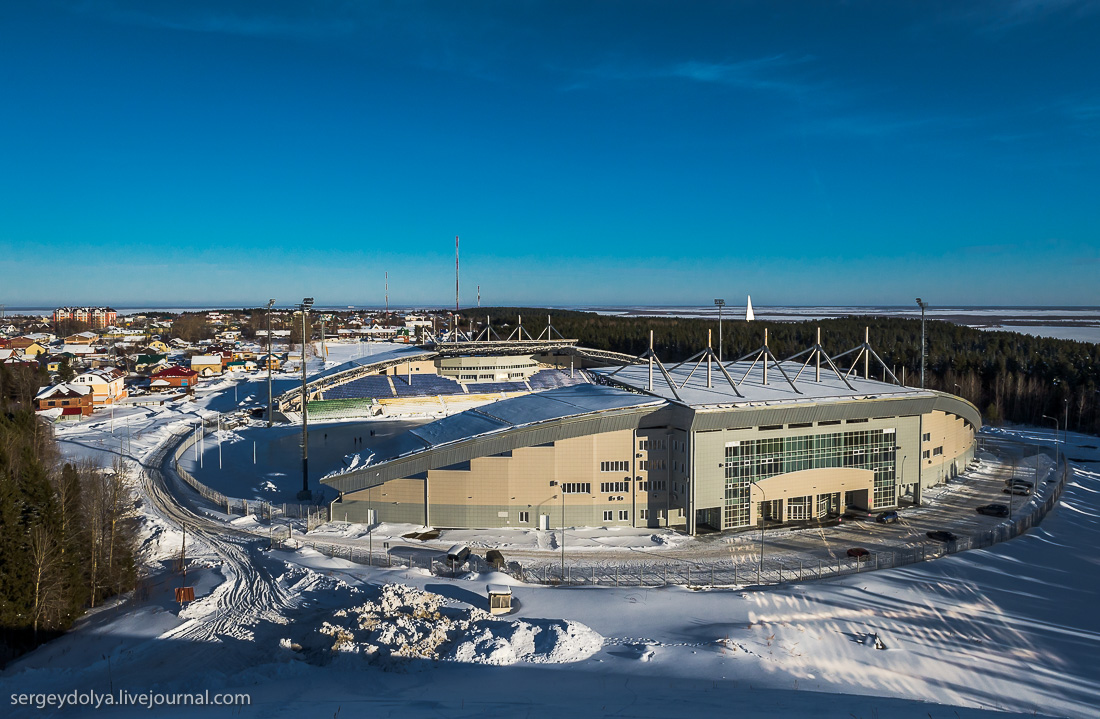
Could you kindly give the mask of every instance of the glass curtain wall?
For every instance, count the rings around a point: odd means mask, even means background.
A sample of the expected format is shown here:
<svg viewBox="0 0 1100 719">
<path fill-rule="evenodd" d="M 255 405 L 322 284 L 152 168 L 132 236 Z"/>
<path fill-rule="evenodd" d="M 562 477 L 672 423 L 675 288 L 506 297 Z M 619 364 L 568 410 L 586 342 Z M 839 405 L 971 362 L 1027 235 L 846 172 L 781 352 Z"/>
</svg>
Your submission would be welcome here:
<svg viewBox="0 0 1100 719">
<path fill-rule="evenodd" d="M 875 508 L 894 505 L 895 500 L 896 432 L 892 429 L 877 429 L 741 441 L 726 447 L 726 477 L 723 529 L 749 526 L 752 484 L 774 476 L 808 469 L 831 468 L 847 468 L 871 470 L 875 473 L 873 504 Z M 811 515 L 812 497 L 806 506 L 797 513 L 806 517 Z M 819 507 L 824 498 L 818 496 Z"/>
</svg>

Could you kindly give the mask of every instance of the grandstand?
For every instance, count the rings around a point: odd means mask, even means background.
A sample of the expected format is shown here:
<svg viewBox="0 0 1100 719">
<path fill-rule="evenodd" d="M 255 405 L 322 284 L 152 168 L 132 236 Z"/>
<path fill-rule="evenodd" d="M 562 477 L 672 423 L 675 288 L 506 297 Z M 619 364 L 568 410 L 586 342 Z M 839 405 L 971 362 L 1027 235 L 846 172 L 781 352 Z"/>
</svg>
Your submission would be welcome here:
<svg viewBox="0 0 1100 719">
<path fill-rule="evenodd" d="M 325 400 L 377 398 L 386 398 L 395 396 L 394 386 L 390 384 L 390 377 L 378 375 L 372 375 L 359 378 L 346 383 L 329 388 L 324 392 Z"/>
<path fill-rule="evenodd" d="M 454 380 L 443 376 L 427 374 L 418 374 L 411 377 L 411 383 L 408 377 L 396 374 L 391 377 L 393 386 L 398 397 L 420 397 L 444 395 L 464 394 L 465 390 L 461 384 Z"/>
</svg>

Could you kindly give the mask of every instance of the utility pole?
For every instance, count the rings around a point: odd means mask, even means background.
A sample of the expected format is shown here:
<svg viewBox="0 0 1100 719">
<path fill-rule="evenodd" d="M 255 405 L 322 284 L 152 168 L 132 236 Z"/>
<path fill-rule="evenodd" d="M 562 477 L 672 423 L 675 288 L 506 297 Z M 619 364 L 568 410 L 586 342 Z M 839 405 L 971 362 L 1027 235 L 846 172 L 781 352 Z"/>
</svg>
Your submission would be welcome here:
<svg viewBox="0 0 1100 719">
<path fill-rule="evenodd" d="M 308 480 L 308 424 L 307 391 L 306 350 L 308 339 L 307 320 L 309 311 L 313 304 L 313 298 L 305 298 L 299 306 L 302 318 L 301 368 L 302 378 L 302 386 L 301 401 L 303 433 L 302 440 L 302 462 L 303 484 L 302 489 L 298 496 L 299 501 L 308 501 L 312 499 L 312 495 L 309 489 Z"/>
<path fill-rule="evenodd" d="M 921 363 L 920 370 L 921 389 L 925 389 L 925 366 L 926 346 L 925 323 L 925 313 L 928 305 L 920 298 L 916 298 L 916 302 L 921 309 L 921 317 L 922 321 L 921 328 L 921 348 L 920 359 Z"/>
<path fill-rule="evenodd" d="M 268 428 L 272 427 L 272 414 L 273 410 L 272 405 L 273 398 L 272 391 L 272 334 L 270 313 L 276 299 L 269 299 L 266 312 L 268 349 L 267 356 L 268 391 L 267 424 Z"/>
<path fill-rule="evenodd" d="M 455 260 L 456 282 L 456 294 L 455 311 L 457 315 L 459 308 L 459 236 L 456 235 L 455 240 Z"/>
</svg>

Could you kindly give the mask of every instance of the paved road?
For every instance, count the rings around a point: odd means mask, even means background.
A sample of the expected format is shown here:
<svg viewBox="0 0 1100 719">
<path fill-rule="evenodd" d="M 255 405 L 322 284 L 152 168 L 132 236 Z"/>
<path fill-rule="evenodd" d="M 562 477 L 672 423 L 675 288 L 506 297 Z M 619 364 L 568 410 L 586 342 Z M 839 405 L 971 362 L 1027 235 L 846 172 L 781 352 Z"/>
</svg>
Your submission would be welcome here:
<svg viewBox="0 0 1100 719">
<path fill-rule="evenodd" d="M 989 452 L 997 454 L 997 461 L 985 460 L 975 470 L 925 492 L 924 506 L 901 509 L 899 523 L 885 525 L 869 520 L 847 520 L 837 526 L 820 529 L 777 529 L 765 531 L 763 572 L 784 573 L 802 567 L 807 574 L 820 567 L 849 571 L 858 564 L 846 556 L 849 548 L 862 547 L 876 555 L 858 567 L 890 566 L 944 551 L 944 545 L 925 536 L 929 530 L 947 530 L 963 538 L 977 537 L 1010 520 L 977 514 L 975 507 L 990 503 L 1012 504 L 1013 518 L 1033 508 L 1053 491 L 1053 472 L 1044 473 L 1035 497 L 1013 496 L 1003 493 L 1005 479 L 1023 476 L 1034 483 L 1035 446 L 999 438 L 984 438 Z M 725 533 L 701 536 L 675 548 L 631 549 L 610 546 L 605 550 L 588 547 L 570 554 L 567 546 L 565 565 L 571 576 L 589 577 L 610 576 L 612 572 L 665 571 L 668 566 L 685 578 L 688 570 L 705 573 L 713 569 L 740 578 L 760 566 L 760 533 L 754 530 L 733 534 Z M 562 558 L 555 550 L 510 548 L 503 551 L 508 561 L 516 561 L 537 576 L 558 570 Z M 365 554 L 367 540 L 318 536 L 317 544 Z M 444 548 L 417 543 L 406 546 L 391 542 L 391 552 L 443 553 Z M 384 555 L 375 547 L 376 561 L 385 562 Z M 1053 465 L 1053 453 L 1044 448 L 1049 463 Z"/>
</svg>

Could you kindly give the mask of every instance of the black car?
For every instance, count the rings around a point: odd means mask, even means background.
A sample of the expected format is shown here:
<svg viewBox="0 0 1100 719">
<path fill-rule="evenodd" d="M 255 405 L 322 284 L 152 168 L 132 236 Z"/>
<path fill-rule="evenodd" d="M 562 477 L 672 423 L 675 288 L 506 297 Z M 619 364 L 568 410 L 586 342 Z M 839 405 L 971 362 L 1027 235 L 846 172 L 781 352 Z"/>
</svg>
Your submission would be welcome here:
<svg viewBox="0 0 1100 719">
<path fill-rule="evenodd" d="M 895 523 L 899 521 L 899 516 L 897 511 L 889 510 L 879 513 L 874 520 L 878 523 Z"/>
<path fill-rule="evenodd" d="M 957 540 L 958 536 L 946 530 L 933 530 L 926 533 L 927 537 L 933 540 L 943 542 L 953 542 Z"/>
<path fill-rule="evenodd" d="M 995 503 L 976 507 L 976 511 L 980 514 L 988 516 L 999 517 L 1008 517 L 1010 513 L 1009 507 L 1003 504 Z"/>
<path fill-rule="evenodd" d="M 867 549 L 859 547 L 855 547 L 847 550 L 847 556 L 858 561 L 864 561 L 870 558 L 870 553 Z"/>
</svg>

